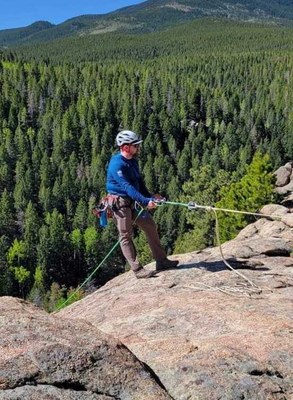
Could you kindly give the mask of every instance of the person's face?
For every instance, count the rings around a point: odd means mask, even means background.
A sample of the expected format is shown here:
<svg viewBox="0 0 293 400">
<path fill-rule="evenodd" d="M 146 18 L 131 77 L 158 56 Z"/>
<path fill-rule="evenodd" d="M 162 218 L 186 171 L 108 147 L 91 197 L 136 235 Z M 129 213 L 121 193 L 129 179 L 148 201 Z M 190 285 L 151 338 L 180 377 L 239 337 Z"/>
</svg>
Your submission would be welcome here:
<svg viewBox="0 0 293 400">
<path fill-rule="evenodd" d="M 122 151 L 127 158 L 133 158 L 137 157 L 139 153 L 140 145 L 138 144 L 124 144 L 121 148 Z"/>
<path fill-rule="evenodd" d="M 139 154 L 140 146 L 139 144 L 130 144 L 129 147 L 130 154 L 134 157 L 138 155 Z"/>
</svg>

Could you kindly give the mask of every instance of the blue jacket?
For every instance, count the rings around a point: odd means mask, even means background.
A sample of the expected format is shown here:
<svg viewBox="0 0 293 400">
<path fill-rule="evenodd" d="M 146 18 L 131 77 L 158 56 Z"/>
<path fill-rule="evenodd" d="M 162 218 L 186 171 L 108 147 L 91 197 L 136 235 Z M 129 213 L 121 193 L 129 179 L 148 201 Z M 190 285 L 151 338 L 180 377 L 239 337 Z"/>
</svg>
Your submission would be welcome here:
<svg viewBox="0 0 293 400">
<path fill-rule="evenodd" d="M 129 197 L 135 201 L 139 202 L 141 205 L 146 206 L 152 199 L 151 195 L 147 189 L 143 181 L 139 171 L 138 163 L 136 159 L 127 159 L 120 153 L 116 153 L 118 154 L 113 155 L 110 161 L 108 168 L 107 175 L 106 188 L 108 193 L 116 195 L 125 197 Z"/>
</svg>

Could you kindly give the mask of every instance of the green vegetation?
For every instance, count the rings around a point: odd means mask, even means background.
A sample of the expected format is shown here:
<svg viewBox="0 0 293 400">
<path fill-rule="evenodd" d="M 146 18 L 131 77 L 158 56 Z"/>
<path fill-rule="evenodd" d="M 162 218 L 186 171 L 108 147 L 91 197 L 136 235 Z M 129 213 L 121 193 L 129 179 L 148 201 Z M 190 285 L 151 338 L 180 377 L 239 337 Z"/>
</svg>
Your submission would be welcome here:
<svg viewBox="0 0 293 400">
<path fill-rule="evenodd" d="M 164 56 L 171 65 L 175 63 L 180 65 L 188 57 L 194 58 L 211 56 L 222 57 L 252 52 L 281 52 L 293 50 L 293 29 L 245 23 L 238 23 L 227 20 L 202 19 L 185 24 L 181 24 L 165 31 L 148 34 L 136 35 L 113 33 L 94 35 L 86 35 L 79 37 L 73 37 L 17 48 L 17 55 L 22 59 L 39 61 L 44 60 L 50 60 L 50 62 L 59 63 L 69 62 L 74 64 L 78 61 L 95 61 L 105 64 L 120 61 L 124 63 L 128 61 L 151 62 L 158 59 L 162 62 Z"/>
<path fill-rule="evenodd" d="M 117 241 L 116 228 L 111 222 L 106 229 L 101 229 L 91 211 L 93 203 L 104 194 L 106 166 L 114 148 L 114 139 L 119 128 L 133 129 L 141 134 L 144 140 L 140 158 L 140 166 L 149 189 L 172 200 L 195 201 L 199 204 L 256 211 L 273 197 L 271 171 L 293 158 L 293 75 L 292 30 L 212 21 L 202 21 L 168 31 L 141 37 L 111 35 L 80 39 L 39 47 L 33 47 L 0 56 L 0 294 L 26 297 L 50 310 L 61 305 L 98 264 Z M 169 252 L 194 250 L 214 244 L 214 220 L 212 214 L 201 211 L 192 212 L 171 206 L 161 206 L 154 214 L 159 226 L 162 242 Z M 98 272 L 85 291 L 101 285 L 124 270 L 121 253 L 118 249 Z M 250 219 L 222 214 L 220 218 L 221 239 L 231 239 Z M 140 234 L 135 240 L 145 262 L 150 258 L 144 238 Z"/>
<path fill-rule="evenodd" d="M 244 210 L 250 212 L 257 210 L 264 204 L 267 204 L 273 201 L 274 177 L 269 172 L 271 168 L 269 156 L 256 152 L 250 165 L 247 166 L 245 175 L 240 180 L 223 187 L 219 193 L 220 201 L 216 202 L 216 207 L 240 210 Z M 232 214 L 226 215 L 222 213 L 219 219 L 221 240 L 225 241 L 233 237 L 247 224 L 248 218 L 243 216 L 243 214 Z"/>
</svg>

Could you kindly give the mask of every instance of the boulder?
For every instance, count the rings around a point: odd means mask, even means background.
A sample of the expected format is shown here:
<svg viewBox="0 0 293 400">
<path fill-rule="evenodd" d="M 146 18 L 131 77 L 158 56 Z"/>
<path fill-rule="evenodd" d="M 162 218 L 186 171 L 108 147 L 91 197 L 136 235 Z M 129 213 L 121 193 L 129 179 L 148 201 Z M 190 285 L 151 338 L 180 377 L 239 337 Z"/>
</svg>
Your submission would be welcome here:
<svg viewBox="0 0 293 400">
<path fill-rule="evenodd" d="M 292 173 L 292 167 L 291 163 L 287 163 L 286 165 L 282 166 L 275 171 L 274 174 L 276 177 L 276 183 L 275 183 L 277 187 L 282 187 L 286 185 L 290 182 L 290 178 Z"/>
<path fill-rule="evenodd" d="M 268 204 L 261 208 L 260 213 L 261 213 L 267 216 L 268 215 L 277 219 L 282 217 L 282 215 L 284 215 L 288 213 L 289 212 L 288 208 L 282 205 L 276 204 Z"/>
<path fill-rule="evenodd" d="M 293 180 L 291 180 L 288 184 L 282 187 L 277 187 L 276 189 L 277 193 L 282 195 L 289 194 L 292 192 L 293 192 Z"/>
<path fill-rule="evenodd" d="M 2 297 L 0 303 L 0 400 L 16 400 L 20 399 L 33 400 L 57 399 L 68 400 L 107 400 L 120 399 L 131 400 L 136 399 L 155 400 L 159 399 L 166 400 L 171 399 L 153 372 L 136 358 L 120 341 L 103 333 L 89 323 L 84 321 L 63 319 L 58 316 L 50 315 L 34 306 L 19 299 L 8 297 Z"/>
<path fill-rule="evenodd" d="M 284 215 L 281 220 L 282 222 L 291 228 L 293 228 L 293 213 L 289 213 L 291 214 Z"/>
<path fill-rule="evenodd" d="M 244 228 L 237 236 L 234 240 L 229 241 L 222 245 L 225 255 L 229 258 L 242 258 L 247 259 L 259 256 L 283 256 L 288 257 L 291 255 L 293 246 L 293 234 L 291 226 L 293 214 L 289 213 L 289 210 L 282 206 L 269 205 L 264 207 L 261 211 L 264 214 L 274 217 L 278 216 L 278 220 L 271 220 L 264 218 L 262 218 Z M 211 250 L 211 254 L 216 254 L 220 250 L 217 248 Z"/>
<path fill-rule="evenodd" d="M 278 194 L 283 198 L 282 203 L 285 207 L 287 207 L 292 208 L 293 204 L 293 200 L 292 196 L 293 192 L 293 162 L 291 161 L 282 166 L 275 171 L 274 174 L 276 177 L 276 187 L 275 189 Z"/>
<path fill-rule="evenodd" d="M 221 246 L 178 256 L 180 263 L 178 268 L 158 273 L 156 277 L 146 280 L 137 280 L 131 272 L 120 275 L 92 294 L 60 311 L 58 317 L 73 320 L 86 319 L 105 333 L 116 336 L 141 360 L 153 370 L 174 400 L 241 400 L 288 400 L 293 398 L 293 310 L 292 306 L 293 268 L 293 231 L 285 222 L 262 218 L 244 229 L 235 239 Z M 154 263 L 146 267 L 154 269 Z M 290 215 L 286 209 L 283 216 Z"/>
</svg>

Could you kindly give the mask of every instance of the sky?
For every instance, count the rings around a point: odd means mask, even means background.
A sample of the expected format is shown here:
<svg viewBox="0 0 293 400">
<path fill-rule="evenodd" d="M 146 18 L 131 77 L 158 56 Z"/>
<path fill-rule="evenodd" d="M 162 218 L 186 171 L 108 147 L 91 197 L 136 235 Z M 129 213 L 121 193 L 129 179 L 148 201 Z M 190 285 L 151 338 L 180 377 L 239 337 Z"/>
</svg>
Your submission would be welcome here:
<svg viewBox="0 0 293 400">
<path fill-rule="evenodd" d="M 104 14 L 126 6 L 142 3 L 145 0 L 0 0 L 0 30 L 27 26 L 39 20 L 48 21 L 54 24 L 58 24 L 70 18 L 86 14 Z"/>
</svg>

